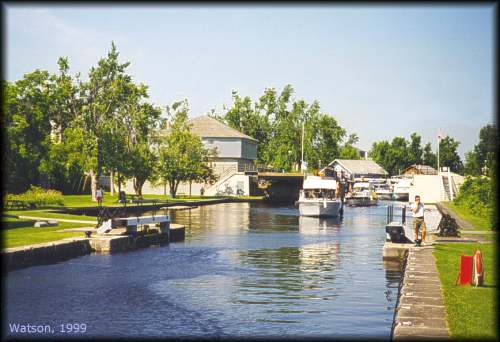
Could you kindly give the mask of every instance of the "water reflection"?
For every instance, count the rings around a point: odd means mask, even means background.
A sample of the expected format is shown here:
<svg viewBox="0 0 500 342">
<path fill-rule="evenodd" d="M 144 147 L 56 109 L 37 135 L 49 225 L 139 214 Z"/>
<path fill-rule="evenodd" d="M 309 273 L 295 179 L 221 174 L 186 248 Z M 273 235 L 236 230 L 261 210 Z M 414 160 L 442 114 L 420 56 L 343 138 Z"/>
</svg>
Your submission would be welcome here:
<svg viewBox="0 0 500 342">
<path fill-rule="evenodd" d="M 8 319 L 33 320 L 40 316 L 48 323 L 70 318 L 89 323 L 90 336 L 186 336 L 190 337 L 251 336 L 300 336 L 375 337 L 389 339 L 393 313 L 401 271 L 397 266 L 382 263 L 381 252 L 384 239 L 385 208 L 351 208 L 345 211 L 343 220 L 299 217 L 297 208 L 290 206 L 272 206 L 256 203 L 227 203 L 179 211 L 170 210 L 173 221 L 186 226 L 186 241 L 168 246 L 106 256 L 91 255 L 54 265 L 41 266 L 12 272 L 8 279 Z M 108 317 L 118 317 L 111 325 Z"/>
</svg>

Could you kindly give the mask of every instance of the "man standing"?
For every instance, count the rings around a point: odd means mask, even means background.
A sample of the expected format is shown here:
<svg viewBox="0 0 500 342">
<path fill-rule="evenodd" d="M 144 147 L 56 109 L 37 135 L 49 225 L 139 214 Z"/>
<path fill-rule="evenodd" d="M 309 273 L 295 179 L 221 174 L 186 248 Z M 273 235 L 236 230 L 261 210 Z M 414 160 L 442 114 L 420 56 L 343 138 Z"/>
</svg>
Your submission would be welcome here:
<svg viewBox="0 0 500 342">
<path fill-rule="evenodd" d="M 425 245 L 426 231 L 426 226 L 424 218 L 424 204 L 420 200 L 420 196 L 416 194 L 415 198 L 415 202 L 411 205 L 411 209 L 413 218 L 413 224 L 414 238 L 415 242 L 417 242 L 419 230 L 421 230 L 421 241 L 422 245 Z"/>
<path fill-rule="evenodd" d="M 99 187 L 96 192 L 96 196 L 99 207 L 100 206 L 102 205 L 103 196 L 103 192 L 101 187 Z"/>
</svg>

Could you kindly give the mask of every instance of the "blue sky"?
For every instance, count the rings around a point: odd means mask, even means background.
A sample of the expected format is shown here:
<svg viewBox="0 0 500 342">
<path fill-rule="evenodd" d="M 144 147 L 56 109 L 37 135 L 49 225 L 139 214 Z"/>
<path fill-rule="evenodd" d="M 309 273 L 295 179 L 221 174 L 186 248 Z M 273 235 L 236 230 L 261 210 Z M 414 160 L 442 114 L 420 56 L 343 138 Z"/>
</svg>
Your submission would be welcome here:
<svg viewBox="0 0 500 342">
<path fill-rule="evenodd" d="M 477 143 L 479 128 L 493 121 L 493 45 L 494 6 L 356 6 L 352 7 L 340 6 L 240 6 L 234 7 L 212 6 L 113 6 L 25 6 L 11 4 L 6 7 L 7 80 L 17 80 L 25 73 L 38 68 L 56 72 L 58 56 L 69 56 L 71 70 L 85 75 L 109 49 L 112 39 L 116 43 L 122 60 L 132 62 L 128 70 L 135 80 L 148 85 L 152 101 L 157 105 L 163 106 L 184 98 L 189 99 L 192 117 L 204 114 L 213 108 L 220 112 L 224 104 L 231 105 L 231 91 L 236 90 L 255 99 L 269 86 L 280 90 L 287 84 L 293 84 L 296 99 L 318 100 L 324 111 L 334 116 L 349 133 L 356 132 L 360 138 L 358 147 L 368 150 L 373 142 L 398 136 L 408 137 L 414 130 L 435 146 L 435 135 L 438 128 L 462 142 L 460 152 L 465 153 Z"/>
</svg>

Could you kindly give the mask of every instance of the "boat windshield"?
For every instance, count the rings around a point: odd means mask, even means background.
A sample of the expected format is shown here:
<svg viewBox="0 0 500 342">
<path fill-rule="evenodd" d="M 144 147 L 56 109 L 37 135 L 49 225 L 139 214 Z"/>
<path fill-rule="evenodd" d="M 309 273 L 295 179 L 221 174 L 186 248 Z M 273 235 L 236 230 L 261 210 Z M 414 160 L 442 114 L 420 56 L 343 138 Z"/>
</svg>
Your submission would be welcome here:
<svg viewBox="0 0 500 342">
<path fill-rule="evenodd" d="M 304 197 L 307 199 L 335 199 L 336 197 L 335 190 L 331 189 L 305 189 L 304 192 Z"/>
</svg>

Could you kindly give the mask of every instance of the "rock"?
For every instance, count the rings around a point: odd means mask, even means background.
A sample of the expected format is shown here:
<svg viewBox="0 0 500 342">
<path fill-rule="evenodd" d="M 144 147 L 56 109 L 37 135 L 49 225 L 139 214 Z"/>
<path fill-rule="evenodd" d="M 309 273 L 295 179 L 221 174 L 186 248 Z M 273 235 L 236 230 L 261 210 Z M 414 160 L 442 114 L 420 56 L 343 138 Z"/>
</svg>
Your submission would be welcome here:
<svg viewBox="0 0 500 342">
<path fill-rule="evenodd" d="M 47 222 L 49 226 L 58 226 L 59 224 L 60 223 L 56 220 L 48 220 Z"/>
<path fill-rule="evenodd" d="M 35 221 L 34 227 L 48 227 L 49 225 L 49 223 L 45 221 L 37 221 L 36 223 Z"/>
</svg>

